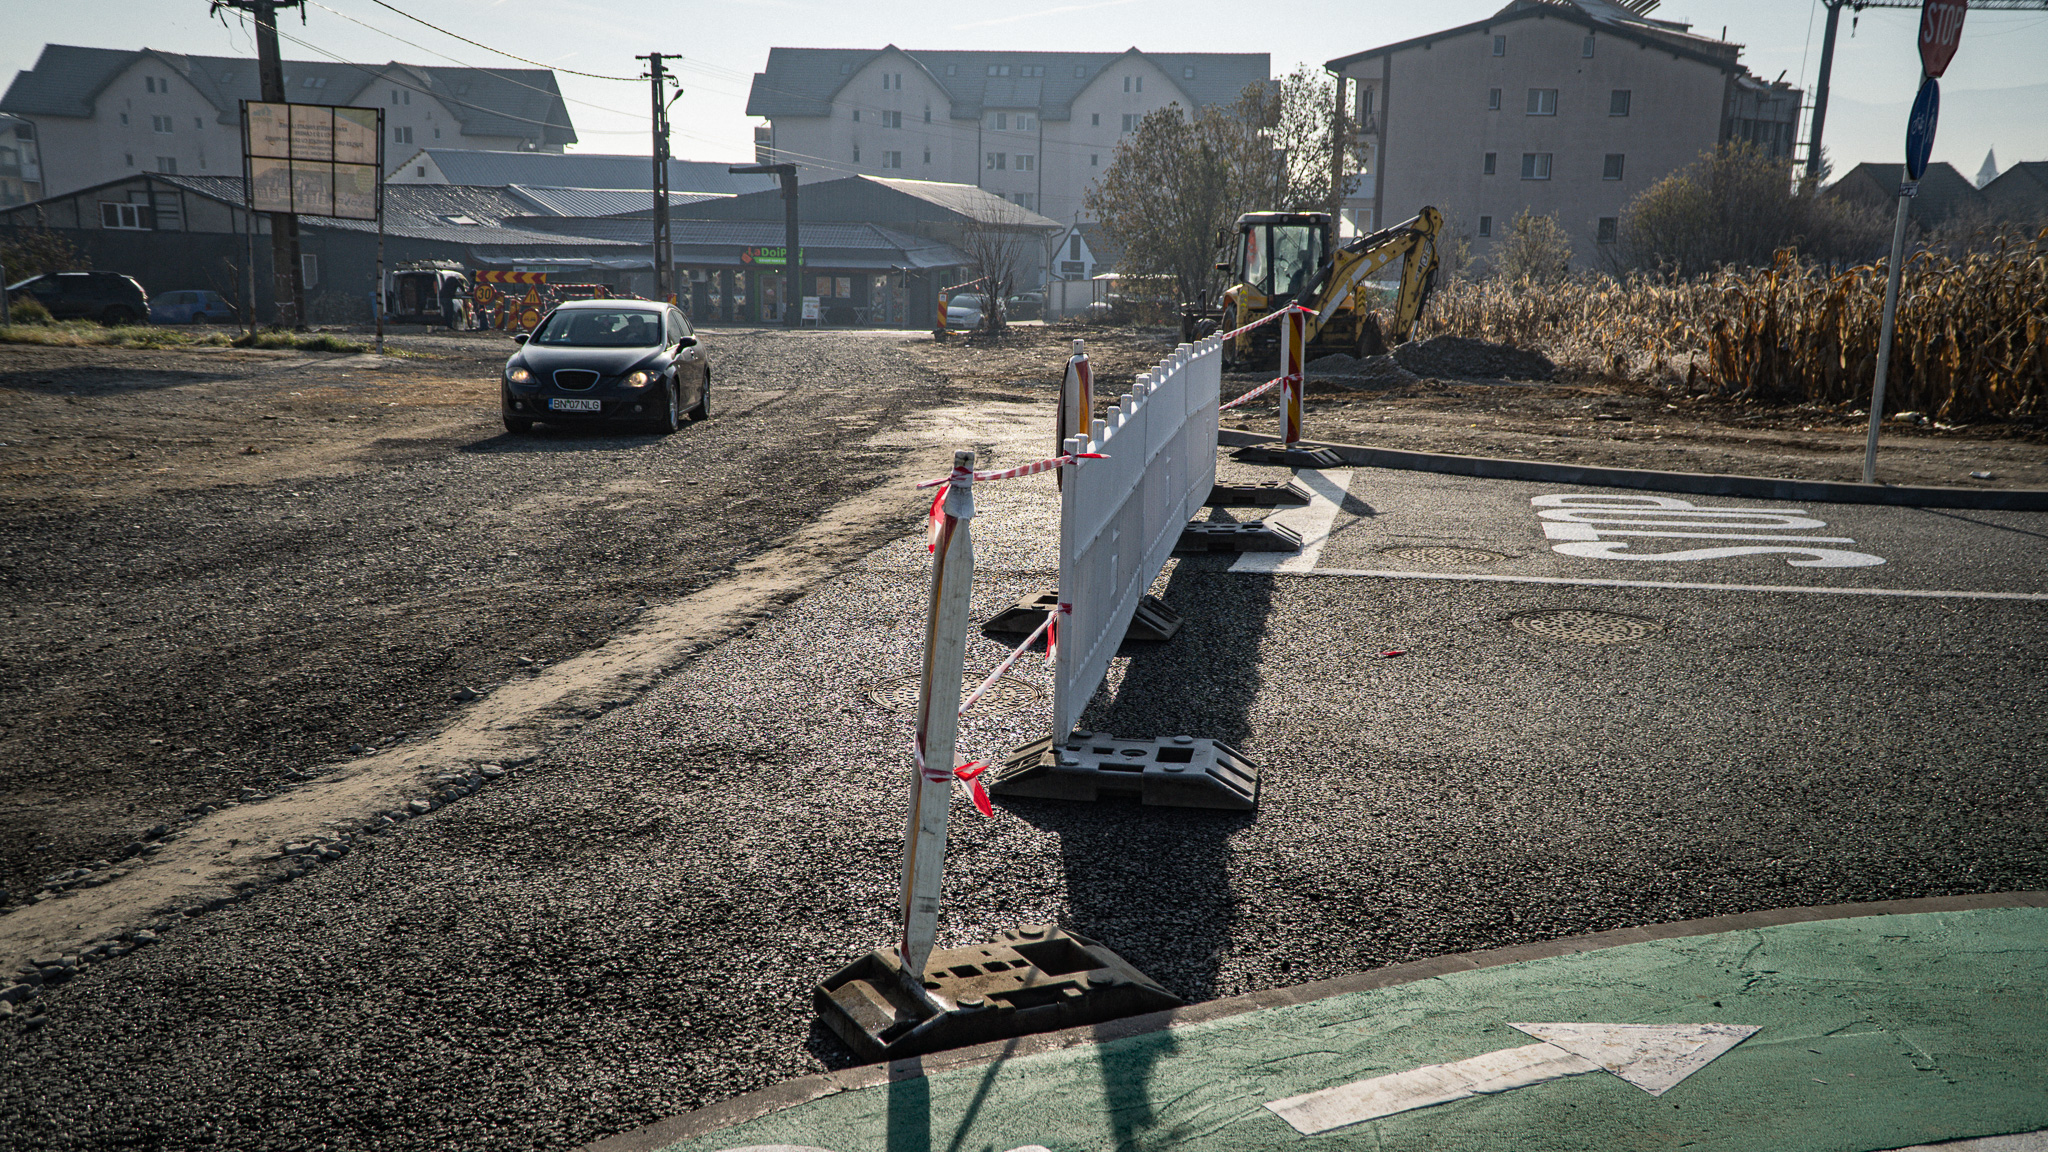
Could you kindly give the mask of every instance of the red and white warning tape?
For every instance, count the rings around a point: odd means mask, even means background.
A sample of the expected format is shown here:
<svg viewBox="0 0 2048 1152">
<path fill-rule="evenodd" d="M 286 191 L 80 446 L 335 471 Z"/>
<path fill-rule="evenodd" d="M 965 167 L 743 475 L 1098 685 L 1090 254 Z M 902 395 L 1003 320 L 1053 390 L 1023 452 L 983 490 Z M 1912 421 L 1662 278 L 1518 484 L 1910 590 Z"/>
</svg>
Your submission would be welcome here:
<svg viewBox="0 0 2048 1152">
<path fill-rule="evenodd" d="M 1291 377 L 1283 375 L 1239 396 L 1228 402 L 1219 405 L 1218 412 L 1226 411 L 1244 404 L 1287 382 Z"/>
<path fill-rule="evenodd" d="M 1099 453 L 1068 454 L 1007 469 L 972 472 L 972 480 L 976 482 L 1017 478 L 1051 470 L 1083 459 L 1108 459 L 1108 455 Z M 964 468 L 945 478 L 919 482 L 915 487 L 919 489 L 937 487 L 928 518 L 928 552 L 935 551 L 943 519 L 942 506 L 951 485 L 963 478 Z"/>
<path fill-rule="evenodd" d="M 1241 334 L 1261 326 L 1291 312 L 1300 312 L 1313 314 L 1313 310 L 1298 304 L 1291 304 L 1255 321 L 1228 332 L 1218 334 L 1219 339 L 1232 339 Z"/>
</svg>

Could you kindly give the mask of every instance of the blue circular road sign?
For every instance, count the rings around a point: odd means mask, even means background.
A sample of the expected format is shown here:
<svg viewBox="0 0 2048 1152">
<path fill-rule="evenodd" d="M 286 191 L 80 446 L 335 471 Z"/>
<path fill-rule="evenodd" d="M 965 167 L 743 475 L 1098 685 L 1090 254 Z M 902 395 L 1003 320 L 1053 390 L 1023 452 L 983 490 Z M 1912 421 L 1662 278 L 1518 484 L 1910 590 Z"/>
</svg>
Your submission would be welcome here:
<svg viewBox="0 0 2048 1152">
<path fill-rule="evenodd" d="M 1931 76 L 1923 80 L 1909 117 L 1905 160 L 1907 179 L 1916 182 L 1922 178 L 1928 164 L 1935 135 L 1939 106 L 1939 82 Z"/>
</svg>

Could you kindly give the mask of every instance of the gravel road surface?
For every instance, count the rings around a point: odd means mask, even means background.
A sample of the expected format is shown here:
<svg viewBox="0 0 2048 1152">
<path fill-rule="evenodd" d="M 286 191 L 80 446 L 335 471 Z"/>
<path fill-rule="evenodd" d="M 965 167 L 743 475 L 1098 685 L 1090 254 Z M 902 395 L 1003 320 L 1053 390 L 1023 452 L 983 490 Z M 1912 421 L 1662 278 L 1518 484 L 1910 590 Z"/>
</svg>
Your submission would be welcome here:
<svg viewBox="0 0 2048 1152">
<path fill-rule="evenodd" d="M 1206 999 L 1445 952 L 1764 907 L 2048 886 L 2043 683 L 2048 637 L 2038 603 L 1921 601 L 1883 606 L 1616 588 L 1460 585 L 1231 573 L 1225 557 L 1177 561 L 1159 590 L 1190 622 L 1172 643 L 1131 646 L 1083 723 L 1132 736 L 1186 733 L 1229 740 L 1267 766 L 1257 815 L 1016 802 L 986 821 L 957 807 L 942 942 L 966 942 L 1019 923 L 1056 921 L 1104 941 L 1184 998 Z M 0 1017 L 0 1131 L 25 1148 L 563 1148 L 849 1059 L 811 1017 L 810 985 L 891 933 L 902 829 L 905 715 L 878 700 L 916 671 L 924 555 L 909 497 L 849 529 L 836 575 L 756 612 L 633 703 L 596 715 L 468 795 L 375 835 L 353 833 L 334 861 L 198 917 L 162 916 L 81 975 L 53 956 L 42 994 Z M 945 375 L 939 351 L 891 336 L 715 334 L 715 419 L 672 436 L 584 433 L 505 438 L 487 405 L 496 352 L 434 346 L 356 393 L 338 379 L 264 402 L 324 422 L 392 403 L 386 433 L 329 453 L 314 434 L 250 443 L 258 419 L 217 399 L 280 389 L 276 380 L 179 360 L 162 388 L 224 424 L 214 444 L 164 447 L 183 486 L 98 470 L 80 498 L 10 497 L 9 611 L 4 849 L 12 877 L 110 850 L 150 821 L 254 784 L 307 791 L 286 769 L 321 770 L 352 746 L 419 739 L 546 669 L 629 640 L 641 617 L 710 590 L 811 523 L 958 443 L 1011 463 L 1042 455 L 1050 372 Z M 976 618 L 1050 586 L 1050 485 L 1043 476 L 986 492 Z M 1044 672 L 1026 660 L 1017 691 L 967 725 L 962 750 L 988 756 L 1042 733 Z M 1566 607 L 1662 623 L 1640 644 L 1573 644 L 1515 630 L 1511 616 Z M 7 378 L 16 405 L 134 404 L 48 364 Z M 81 905 L 88 889 L 0 918 L 5 923 Z M 205 477 L 244 462 L 275 469 L 249 484 Z M 62 470 L 30 460 L 13 473 L 25 489 Z M 1002 646 L 975 636 L 969 665 L 991 667 Z M 168 851 L 211 849 L 204 820 Z M 2041 517 L 2009 522 L 2038 541 Z"/>
</svg>

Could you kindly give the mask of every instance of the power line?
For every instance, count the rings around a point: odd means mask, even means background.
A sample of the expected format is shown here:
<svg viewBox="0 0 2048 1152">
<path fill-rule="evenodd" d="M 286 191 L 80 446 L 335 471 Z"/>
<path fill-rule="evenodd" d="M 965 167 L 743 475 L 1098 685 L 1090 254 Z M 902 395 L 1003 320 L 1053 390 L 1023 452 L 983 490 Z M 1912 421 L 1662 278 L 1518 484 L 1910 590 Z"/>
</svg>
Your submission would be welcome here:
<svg viewBox="0 0 2048 1152">
<path fill-rule="evenodd" d="M 440 27 L 404 11 L 383 0 L 370 0 L 375 4 L 428 28 L 495 54 L 537 67 L 546 68 L 582 77 L 603 80 L 637 83 L 639 78 L 619 77 L 583 72 L 555 65 L 549 65 L 494 48 Z"/>
</svg>

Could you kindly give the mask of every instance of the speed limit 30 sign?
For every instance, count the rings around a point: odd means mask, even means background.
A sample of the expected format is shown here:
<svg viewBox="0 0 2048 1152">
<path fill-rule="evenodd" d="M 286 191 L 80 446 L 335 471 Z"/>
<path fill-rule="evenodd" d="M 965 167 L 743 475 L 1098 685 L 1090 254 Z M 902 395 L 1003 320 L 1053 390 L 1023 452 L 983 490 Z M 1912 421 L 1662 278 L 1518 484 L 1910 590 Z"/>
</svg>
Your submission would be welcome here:
<svg viewBox="0 0 2048 1152">
<path fill-rule="evenodd" d="M 1918 47 L 1925 77 L 1940 78 L 1956 52 L 1967 8 L 1967 0 L 1924 0 L 1918 39 Z"/>
</svg>

